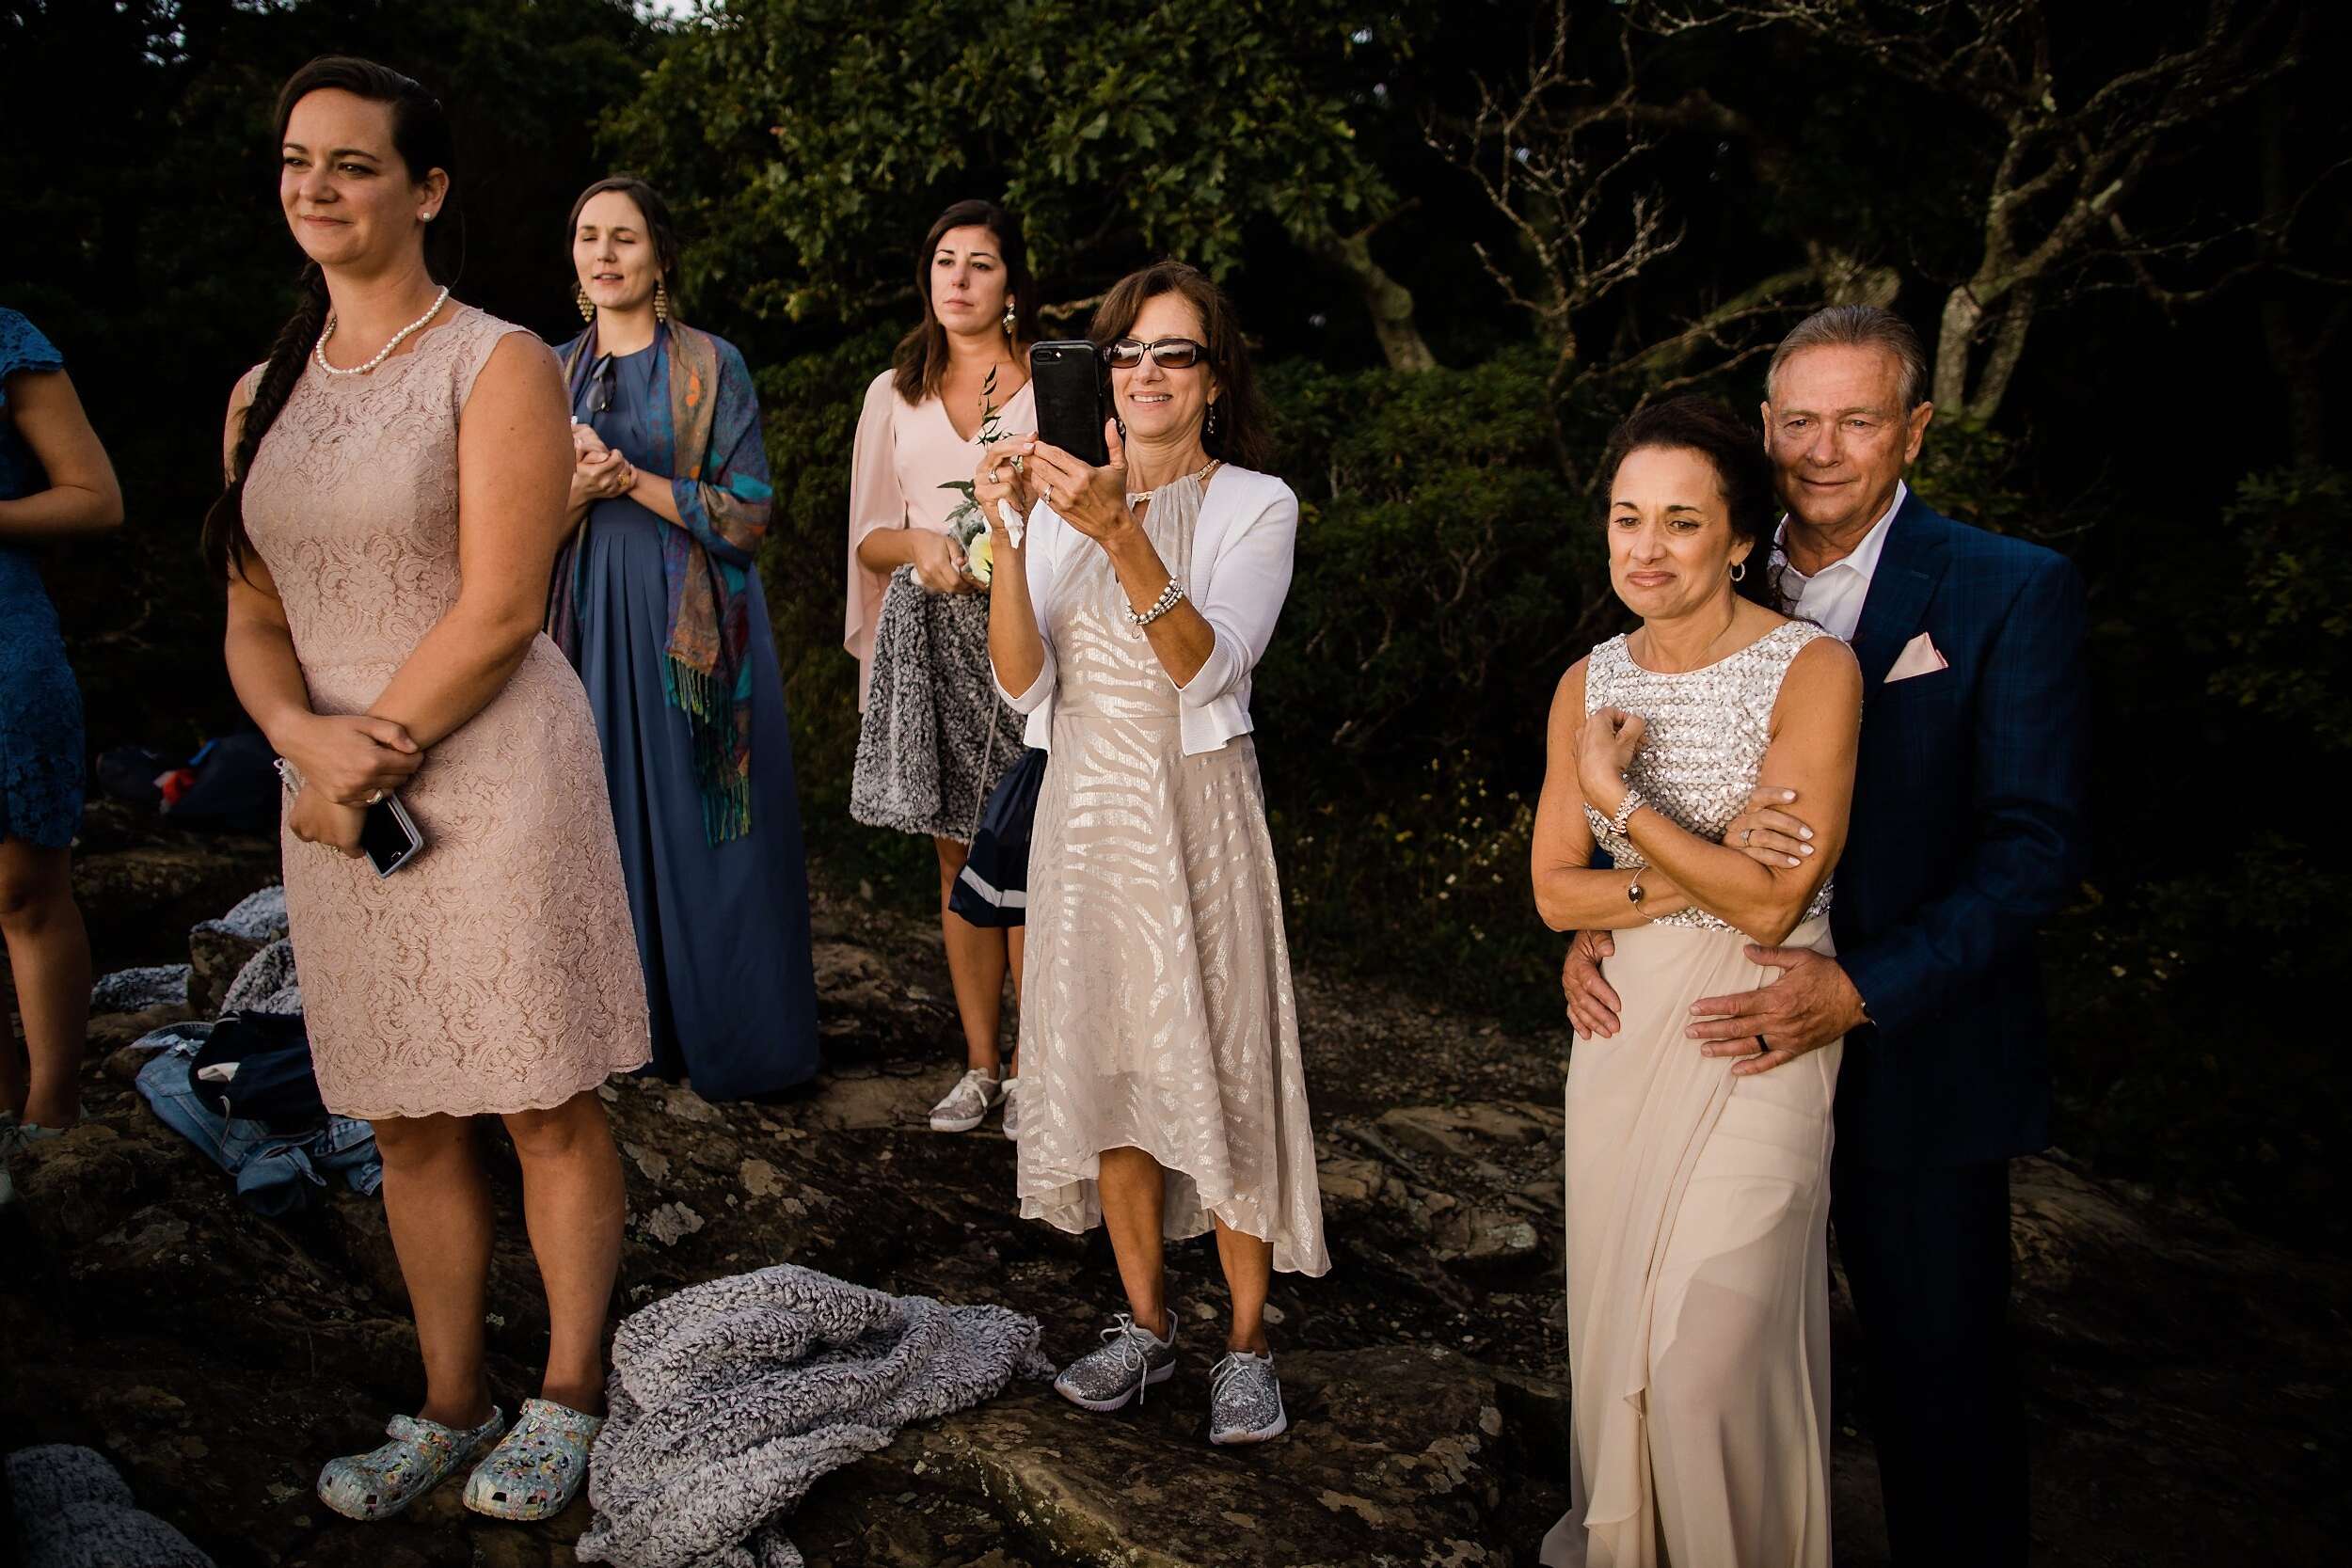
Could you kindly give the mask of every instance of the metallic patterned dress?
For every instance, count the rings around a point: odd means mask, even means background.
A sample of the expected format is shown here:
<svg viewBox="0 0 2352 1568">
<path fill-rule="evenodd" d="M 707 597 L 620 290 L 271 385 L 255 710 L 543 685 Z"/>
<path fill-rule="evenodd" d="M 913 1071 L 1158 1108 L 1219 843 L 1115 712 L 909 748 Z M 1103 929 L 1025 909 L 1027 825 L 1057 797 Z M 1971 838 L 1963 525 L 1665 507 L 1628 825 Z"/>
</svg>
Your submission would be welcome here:
<svg viewBox="0 0 2352 1568">
<path fill-rule="evenodd" d="M 1685 1034 L 1692 1001 L 1763 986 L 1774 975 L 1746 959 L 1747 936 L 1693 909 L 1620 932 L 1603 973 L 1622 1000 L 1618 1034 L 1574 1044 L 1565 1088 L 1566 1302 L 1574 1416 L 1569 1475 L 1572 1508 L 1544 1541 L 1544 1565 L 1772 1564 L 1777 1568 L 1825 1568 L 1829 1561 L 1827 1227 L 1833 1101 L 1842 1041 L 1765 1073 L 1731 1078 L 1732 1058 L 1707 1058 Z M 1627 775 L 1653 807 L 1692 833 L 1719 839 L 1759 780 L 1785 674 L 1820 627 L 1790 621 L 1719 662 L 1687 673 L 1654 673 L 1635 664 L 1622 637 L 1595 649 L 1586 670 L 1586 714 L 1612 705 L 1645 720 L 1645 736 Z M 1786 945 L 1830 951 L 1827 883 Z M 1622 868 L 1647 863 L 1587 804 L 1597 839 Z"/>
<path fill-rule="evenodd" d="M 1169 1240 L 1202 1234 L 1215 1219 L 1272 1243 L 1274 1268 L 1311 1275 L 1327 1272 L 1316 1164 L 1278 879 L 1254 748 L 1248 735 L 1202 755 L 1184 753 L 1178 691 L 1142 630 L 1126 620 L 1127 602 L 1105 554 L 1089 545 L 1056 598 L 1049 629 L 1059 669 L 1055 716 L 1032 840 L 1021 1047 L 1024 1117 L 1016 1183 L 1023 1214 L 1077 1232 L 1101 1221 L 1096 1176 L 1102 1150 L 1134 1146 L 1168 1171 L 1163 1229 Z M 1174 577 L 1186 578 L 1202 486 L 1190 477 L 1157 492 L 1142 525 Z"/>
</svg>

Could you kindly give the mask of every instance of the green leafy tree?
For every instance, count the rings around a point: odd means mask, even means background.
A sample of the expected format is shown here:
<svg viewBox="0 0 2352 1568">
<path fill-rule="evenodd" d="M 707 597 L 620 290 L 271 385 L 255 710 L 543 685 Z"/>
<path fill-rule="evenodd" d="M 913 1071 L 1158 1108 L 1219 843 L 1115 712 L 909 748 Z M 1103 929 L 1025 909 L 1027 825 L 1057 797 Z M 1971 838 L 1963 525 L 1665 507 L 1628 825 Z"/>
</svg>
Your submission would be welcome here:
<svg viewBox="0 0 2352 1568">
<path fill-rule="evenodd" d="M 1175 253 L 1222 277 L 1242 260 L 1245 231 L 1259 217 L 1355 281 L 1392 367 L 1420 370 L 1435 363 L 1413 321 L 1412 296 L 1372 257 L 1371 234 L 1401 203 L 1358 139 L 1356 117 L 1383 111 L 1350 75 L 1367 9 L 1345 0 L 1216 0 L 1138 10 L 1052 0 L 734 0 L 707 6 L 610 128 L 609 144 L 682 200 L 704 237 L 697 281 L 757 314 L 804 321 L 853 320 L 904 294 L 909 244 L 947 198 L 996 196 L 1020 215 L 1041 273 L 1090 285 L 1143 254 Z"/>
</svg>

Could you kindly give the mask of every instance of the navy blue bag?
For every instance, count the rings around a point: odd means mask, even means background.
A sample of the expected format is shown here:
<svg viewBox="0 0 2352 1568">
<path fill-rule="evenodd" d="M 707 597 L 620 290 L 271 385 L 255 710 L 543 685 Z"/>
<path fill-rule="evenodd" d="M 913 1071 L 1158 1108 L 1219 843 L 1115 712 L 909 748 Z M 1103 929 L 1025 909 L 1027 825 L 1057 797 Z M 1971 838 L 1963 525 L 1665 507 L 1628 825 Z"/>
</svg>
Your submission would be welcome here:
<svg viewBox="0 0 2352 1568">
<path fill-rule="evenodd" d="M 189 1085 L 196 1097 L 219 1116 L 256 1121 L 279 1133 L 301 1133 L 323 1126 L 328 1118 L 315 1078 L 303 1016 L 232 1012 L 220 1019 L 187 1066 Z"/>
<path fill-rule="evenodd" d="M 1048 753 L 1042 748 L 1027 748 L 984 803 L 964 866 L 952 889 L 948 909 L 970 924 L 985 927 L 1008 927 L 1025 925 L 1028 862 L 1036 804 Z"/>
</svg>

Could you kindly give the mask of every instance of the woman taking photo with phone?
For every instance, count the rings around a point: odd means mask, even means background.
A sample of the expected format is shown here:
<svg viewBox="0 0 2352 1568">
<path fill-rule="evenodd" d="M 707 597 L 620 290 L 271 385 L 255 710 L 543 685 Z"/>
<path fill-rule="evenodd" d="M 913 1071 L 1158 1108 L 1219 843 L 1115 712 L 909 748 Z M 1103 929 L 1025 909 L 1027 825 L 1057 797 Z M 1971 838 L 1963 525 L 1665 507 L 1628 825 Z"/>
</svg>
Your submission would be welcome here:
<svg viewBox="0 0 2352 1568">
<path fill-rule="evenodd" d="M 1126 277 L 1104 297 L 1090 336 L 1111 369 L 1106 466 L 1092 467 L 1042 438 L 1009 440 L 975 475 L 995 549 L 990 647 L 998 687 L 1049 754 L 1034 823 L 1028 889 L 1027 1004 L 1020 1022 L 1027 1112 L 1016 1179 L 1021 1212 L 1072 1232 L 1106 1227 L 1128 1303 L 1096 1350 L 1062 1370 L 1056 1388 L 1084 1409 L 1115 1411 L 1173 1374 L 1175 1324 L 1166 1301 L 1163 1242 L 1214 1231 L 1233 1313 L 1211 1390 L 1212 1443 L 1263 1441 L 1288 1425 L 1263 1320 L 1272 1271 L 1327 1272 L 1313 1146 L 1276 867 L 1251 735 L 1250 674 L 1268 645 L 1290 582 L 1299 507 L 1288 484 L 1263 470 L 1268 443 L 1244 341 L 1228 301 L 1202 273 L 1169 261 Z M 1018 543 L 999 503 L 1031 509 Z"/>
<path fill-rule="evenodd" d="M 21 1056 L 13 1039 L 0 1039 L 0 1206 L 13 1198 L 10 1159 L 21 1144 L 56 1137 L 79 1119 L 79 1076 L 85 1047 L 91 965 L 86 930 L 72 888 L 70 847 L 82 824 L 85 737 L 81 699 L 32 547 L 68 536 L 111 530 L 123 520 L 122 498 L 109 459 L 85 415 L 57 349 L 22 314 L 0 307 L 0 923 L 26 1040 Z"/>
<path fill-rule="evenodd" d="M 454 1468 L 469 1466 L 466 1506 L 510 1520 L 550 1517 L 577 1492 L 603 1407 L 602 1336 L 622 1239 L 624 1187 L 597 1085 L 647 1059 L 646 1009 L 593 719 L 578 677 L 538 628 L 574 461 L 555 357 L 530 333 L 450 299 L 454 150 L 442 105 L 413 80 L 366 60 L 327 56 L 295 72 L 276 107 L 282 214 L 307 257 L 300 308 L 231 397 L 226 429 L 229 486 L 205 519 L 204 553 L 228 588 L 227 665 L 240 700 L 288 766 L 283 859 L 290 926 L 319 1087 L 329 1110 L 371 1122 L 384 1164 L 383 1198 L 424 1360 L 425 1400 L 418 1415 L 394 1417 L 383 1447 L 327 1464 L 317 1485 L 326 1505 L 359 1520 L 395 1514 Z M 551 1325 L 545 1378 L 509 1433 L 484 1377 L 485 1302 L 492 1216 L 470 1117 L 500 1115 L 521 1163 L 524 1209 Z M 425 843 L 411 863 L 382 879 L 358 850 L 365 814 L 396 790 Z"/>
<path fill-rule="evenodd" d="M 623 175 L 594 182 L 576 201 L 568 228 L 577 300 L 588 328 L 560 350 L 573 413 L 572 535 L 556 561 L 548 630 L 580 672 L 596 721 L 651 1011 L 654 1069 L 712 1101 L 742 1100 L 808 1082 L 819 1068 L 806 879 L 786 702 L 755 555 L 773 506 L 758 403 L 746 364 L 733 345 L 679 321 L 674 290 L 681 255 L 665 202 L 645 182 Z"/>
<path fill-rule="evenodd" d="M 862 721 L 850 803 L 856 821 L 930 837 L 936 852 L 943 936 L 966 1050 L 967 1070 L 933 1110 L 930 1124 L 942 1132 L 974 1130 L 1001 1098 L 1006 1136 L 1019 1136 L 1021 1105 L 1000 1062 L 1000 1004 L 1008 970 L 1019 987 L 1023 929 L 975 927 L 947 907 L 986 798 L 1022 755 L 1020 721 L 997 698 L 987 669 L 988 599 L 953 534 L 974 465 L 993 441 L 1035 429 L 1025 355 L 1034 337 L 1035 299 L 1019 227 L 994 204 L 968 199 L 952 204 L 930 228 L 916 266 L 925 316 L 898 345 L 895 365 L 869 385 L 856 436 L 851 476 L 845 647 L 858 659 Z"/>
</svg>

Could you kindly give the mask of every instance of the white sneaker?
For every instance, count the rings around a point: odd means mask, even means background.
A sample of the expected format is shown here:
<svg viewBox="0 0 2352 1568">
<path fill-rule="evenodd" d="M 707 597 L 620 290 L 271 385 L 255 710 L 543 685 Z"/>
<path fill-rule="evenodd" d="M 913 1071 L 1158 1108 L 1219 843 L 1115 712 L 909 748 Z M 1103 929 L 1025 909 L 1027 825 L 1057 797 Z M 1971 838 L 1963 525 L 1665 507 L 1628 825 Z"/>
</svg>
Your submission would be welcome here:
<svg viewBox="0 0 2352 1568">
<path fill-rule="evenodd" d="M 38 1124 L 21 1123 L 11 1117 L 0 1121 L 0 1209 L 15 1202 L 16 1193 L 10 1167 L 15 1157 L 33 1143 L 55 1139 L 62 1135 L 62 1130 L 42 1127 Z"/>
<path fill-rule="evenodd" d="M 1168 1315 L 1168 1338 L 1163 1341 L 1135 1323 L 1130 1313 L 1119 1313 L 1111 1328 L 1103 1331 L 1104 1346 L 1067 1366 L 1055 1380 L 1055 1390 L 1078 1406 L 1100 1413 L 1112 1412 L 1144 1397 L 1148 1387 L 1167 1381 L 1175 1371 L 1173 1350 L 1177 1326 L 1173 1315 Z"/>
<path fill-rule="evenodd" d="M 969 1132 L 979 1126 L 992 1107 L 1003 1097 L 1004 1087 L 1000 1078 L 974 1068 L 967 1070 L 949 1092 L 930 1112 L 930 1124 L 933 1131 L 945 1132 Z"/>
<path fill-rule="evenodd" d="M 1020 1090 L 1021 1080 L 1017 1076 L 1003 1081 L 1003 1107 L 1002 1134 L 1009 1140 L 1017 1142 L 1021 1134 L 1021 1111 L 1022 1098 Z"/>
<path fill-rule="evenodd" d="M 1259 1443 L 1279 1435 L 1287 1430 L 1287 1420 L 1271 1354 L 1261 1355 L 1244 1352 L 1230 1352 L 1213 1370 L 1210 1440 L 1216 1446 Z"/>
</svg>

